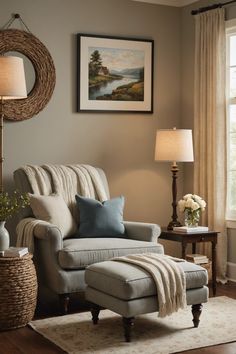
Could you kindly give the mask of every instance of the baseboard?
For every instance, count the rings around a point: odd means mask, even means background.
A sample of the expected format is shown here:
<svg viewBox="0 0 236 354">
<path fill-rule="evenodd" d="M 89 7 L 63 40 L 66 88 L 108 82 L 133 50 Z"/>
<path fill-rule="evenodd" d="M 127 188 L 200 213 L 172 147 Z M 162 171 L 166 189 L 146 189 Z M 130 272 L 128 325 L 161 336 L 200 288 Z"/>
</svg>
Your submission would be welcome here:
<svg viewBox="0 0 236 354">
<path fill-rule="evenodd" d="M 227 276 L 228 280 L 235 282 L 236 282 L 236 263 L 228 262 L 227 263 Z"/>
</svg>

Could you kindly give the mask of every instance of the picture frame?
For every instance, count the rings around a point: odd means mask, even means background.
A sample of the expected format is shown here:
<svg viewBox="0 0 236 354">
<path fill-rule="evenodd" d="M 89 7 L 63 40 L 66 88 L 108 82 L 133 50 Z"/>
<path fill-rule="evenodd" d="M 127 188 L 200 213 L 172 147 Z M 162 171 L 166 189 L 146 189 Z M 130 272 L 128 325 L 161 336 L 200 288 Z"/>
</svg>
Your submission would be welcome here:
<svg viewBox="0 0 236 354">
<path fill-rule="evenodd" d="M 77 33 L 77 112 L 112 112 L 153 113 L 153 63 L 154 41 L 149 39 L 140 39 L 117 37 Z"/>
</svg>

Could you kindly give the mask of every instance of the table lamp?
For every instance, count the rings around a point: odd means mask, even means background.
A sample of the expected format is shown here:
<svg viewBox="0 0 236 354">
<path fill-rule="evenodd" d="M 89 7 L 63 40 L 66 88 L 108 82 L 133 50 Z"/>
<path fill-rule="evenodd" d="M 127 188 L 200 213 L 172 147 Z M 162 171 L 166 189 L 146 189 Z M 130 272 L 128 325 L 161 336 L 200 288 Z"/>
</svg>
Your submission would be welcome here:
<svg viewBox="0 0 236 354">
<path fill-rule="evenodd" d="M 172 204 L 173 210 L 172 219 L 169 223 L 167 227 L 168 230 L 172 230 L 175 226 L 181 226 L 181 224 L 178 220 L 177 211 L 177 204 L 176 200 L 177 194 L 177 184 L 176 182 L 179 169 L 178 170 L 177 162 L 191 162 L 194 160 L 193 155 L 192 130 L 186 129 L 178 129 L 174 128 L 170 129 L 157 130 L 156 136 L 155 155 L 155 160 L 158 161 L 172 162 L 172 166 L 171 170 L 172 174 Z"/>
<path fill-rule="evenodd" d="M 18 57 L 8 56 L 0 56 L 0 118 L 0 193 L 3 192 L 3 160 L 4 162 L 3 153 L 3 131 L 4 109 L 4 100 L 10 100 L 26 98 L 27 96 L 24 68 L 23 59 Z"/>
</svg>

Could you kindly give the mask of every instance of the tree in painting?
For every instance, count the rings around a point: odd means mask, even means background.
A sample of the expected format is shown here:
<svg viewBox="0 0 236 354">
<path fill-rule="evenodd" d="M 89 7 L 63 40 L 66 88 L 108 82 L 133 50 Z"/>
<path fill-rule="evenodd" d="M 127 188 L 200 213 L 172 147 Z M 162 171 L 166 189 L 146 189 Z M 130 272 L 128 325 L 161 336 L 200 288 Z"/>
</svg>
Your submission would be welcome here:
<svg viewBox="0 0 236 354">
<path fill-rule="evenodd" d="M 89 75 L 90 77 L 94 77 L 98 75 L 100 68 L 101 70 L 102 65 L 102 61 L 101 56 L 98 50 L 96 50 L 91 54 L 90 58 L 89 67 Z"/>
</svg>

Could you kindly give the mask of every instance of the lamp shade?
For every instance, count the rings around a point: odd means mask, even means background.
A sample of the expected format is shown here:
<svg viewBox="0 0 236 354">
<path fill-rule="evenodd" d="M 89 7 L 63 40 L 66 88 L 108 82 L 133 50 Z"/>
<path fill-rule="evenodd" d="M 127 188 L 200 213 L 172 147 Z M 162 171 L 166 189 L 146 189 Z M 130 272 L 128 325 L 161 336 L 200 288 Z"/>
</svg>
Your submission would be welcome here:
<svg viewBox="0 0 236 354">
<path fill-rule="evenodd" d="M 0 56 L 0 98 L 5 100 L 10 99 L 19 99 L 26 98 L 27 96 L 24 68 L 23 59 L 18 57 L 8 56 Z"/>
<path fill-rule="evenodd" d="M 155 157 L 155 161 L 162 161 L 183 162 L 189 162 L 193 161 L 193 151 L 192 134 L 192 130 L 186 129 L 177 129 L 169 129 L 157 130 L 156 136 Z"/>
</svg>

